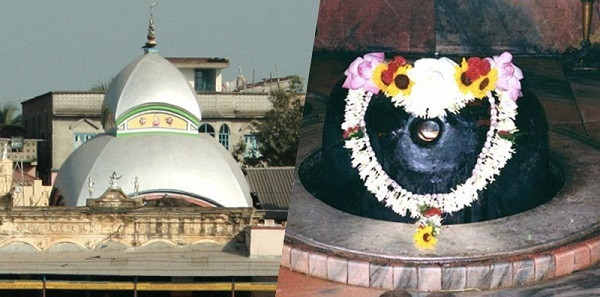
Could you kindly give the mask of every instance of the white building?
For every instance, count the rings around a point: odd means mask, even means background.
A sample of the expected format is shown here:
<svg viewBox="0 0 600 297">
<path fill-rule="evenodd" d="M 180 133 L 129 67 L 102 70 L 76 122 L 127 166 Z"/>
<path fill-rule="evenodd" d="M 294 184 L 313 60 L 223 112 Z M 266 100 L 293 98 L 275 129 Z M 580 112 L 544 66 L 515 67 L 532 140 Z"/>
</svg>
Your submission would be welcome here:
<svg viewBox="0 0 600 297">
<path fill-rule="evenodd" d="M 105 132 L 100 119 L 104 92 L 75 92 L 53 91 L 22 102 L 23 118 L 26 138 L 40 139 L 38 146 L 38 174 L 46 183 L 53 183 L 56 174 L 65 160 L 76 148 L 96 135 Z M 258 92 L 222 92 L 221 84 L 222 78 L 222 70 L 229 65 L 228 60 L 219 58 L 165 58 L 180 70 L 197 93 L 197 101 L 202 111 L 202 116 L 198 131 L 215 137 L 226 149 L 232 152 L 240 141 L 245 141 L 248 152 L 256 149 L 257 143 L 252 131 L 250 123 L 254 120 L 259 120 L 273 107 L 268 98 L 268 93 Z"/>
</svg>

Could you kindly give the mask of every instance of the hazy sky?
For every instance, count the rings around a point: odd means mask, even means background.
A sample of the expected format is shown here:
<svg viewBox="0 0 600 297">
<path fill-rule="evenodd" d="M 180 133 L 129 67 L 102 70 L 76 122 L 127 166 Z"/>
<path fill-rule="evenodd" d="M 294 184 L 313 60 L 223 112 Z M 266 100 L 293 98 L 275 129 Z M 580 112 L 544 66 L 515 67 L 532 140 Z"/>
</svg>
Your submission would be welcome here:
<svg viewBox="0 0 600 297">
<path fill-rule="evenodd" d="M 0 102 L 18 104 L 24 100 L 51 91 L 85 91 L 99 83 L 108 81 L 118 73 L 123 67 L 142 53 L 141 47 L 145 43 L 149 14 L 149 5 L 155 1 L 137 0 L 133 1 L 113 0 L 104 1 L 78 0 L 36 1 L 2 1 L 0 3 Z M 161 0 L 155 8 L 154 17 L 159 54 L 168 57 L 221 57 L 230 59 L 230 67 L 224 71 L 224 80 L 230 80 L 238 76 L 238 66 L 242 67 L 245 77 L 250 81 L 254 69 L 256 81 L 275 73 L 275 65 L 279 66 L 279 76 L 297 74 L 307 80 L 318 9 L 318 0 Z"/>
</svg>

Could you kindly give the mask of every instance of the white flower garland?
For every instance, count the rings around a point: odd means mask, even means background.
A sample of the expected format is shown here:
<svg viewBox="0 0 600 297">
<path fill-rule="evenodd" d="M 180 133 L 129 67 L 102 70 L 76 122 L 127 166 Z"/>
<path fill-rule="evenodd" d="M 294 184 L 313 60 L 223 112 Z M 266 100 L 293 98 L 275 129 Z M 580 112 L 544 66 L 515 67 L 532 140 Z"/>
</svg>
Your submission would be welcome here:
<svg viewBox="0 0 600 297">
<path fill-rule="evenodd" d="M 512 138 L 517 129 L 514 121 L 517 113 L 516 99 L 522 95 L 520 81 L 523 77 L 522 71 L 512 63 L 512 55 L 506 52 L 501 55 L 483 59 L 475 57 L 462 61 L 461 66 L 446 58 L 417 60 L 412 67 L 402 56 L 397 56 L 388 63 L 384 63 L 384 53 L 370 53 L 356 59 L 344 73 L 347 77 L 342 87 L 349 89 L 346 99 L 343 127 L 344 133 L 344 147 L 351 150 L 351 165 L 358 170 L 359 175 L 367 189 L 380 201 L 397 213 L 403 216 L 409 215 L 417 220 L 416 224 L 418 228 L 413 237 L 418 248 L 433 248 L 441 231 L 442 213 L 453 213 L 471 205 L 478 197 L 478 192 L 485 189 L 496 177 L 514 153 Z M 370 142 L 364 118 L 373 94 L 381 91 L 390 98 L 395 107 L 403 109 L 414 116 L 427 119 L 446 116 L 446 112 L 457 113 L 471 101 L 488 98 L 490 108 L 490 127 L 486 134 L 486 139 L 471 174 L 464 183 L 457 185 L 448 193 L 419 194 L 406 190 L 387 174 L 378 161 Z"/>
<path fill-rule="evenodd" d="M 368 136 L 364 119 L 367 108 L 372 97 L 372 93 L 362 89 L 350 90 L 346 99 L 345 120 L 342 125 L 342 129 L 346 130 L 352 127 L 359 127 L 364 137 L 346 139 L 344 147 L 351 150 L 351 165 L 358 170 L 359 175 L 366 187 L 378 200 L 397 213 L 403 216 L 410 212 L 411 217 L 418 219 L 422 218 L 419 207 L 425 205 L 431 207 L 439 208 L 443 213 L 452 213 L 471 205 L 472 202 L 478 199 L 478 191 L 485 189 L 489 183 L 493 182 L 514 152 L 512 141 L 504 139 L 498 135 L 498 131 L 507 131 L 512 134 L 517 131 L 514 121 L 516 114 L 516 103 L 506 96 L 505 92 L 496 90 L 499 102 L 497 106 L 494 97 L 490 91 L 487 96 L 490 104 L 490 128 L 486 136 L 486 140 L 470 177 L 463 183 L 456 186 L 450 193 L 420 194 L 413 193 L 405 189 L 388 175 L 377 160 Z"/>
</svg>

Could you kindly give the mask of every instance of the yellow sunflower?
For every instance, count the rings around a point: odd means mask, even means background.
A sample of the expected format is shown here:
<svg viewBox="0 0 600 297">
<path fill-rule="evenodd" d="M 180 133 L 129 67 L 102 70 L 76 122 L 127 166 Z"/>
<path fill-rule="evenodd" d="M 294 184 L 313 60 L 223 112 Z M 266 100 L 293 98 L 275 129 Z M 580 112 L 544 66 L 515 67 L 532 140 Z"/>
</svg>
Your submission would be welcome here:
<svg viewBox="0 0 600 297">
<path fill-rule="evenodd" d="M 382 73 L 386 70 L 388 66 L 387 63 L 381 63 L 375 68 L 373 72 L 372 79 L 375 84 L 380 90 L 385 92 L 388 86 L 382 80 Z"/>
<path fill-rule="evenodd" d="M 404 96 L 406 96 L 410 94 L 412 86 L 414 85 L 414 82 L 409 78 L 407 74 L 408 70 L 413 67 L 409 65 L 405 65 L 400 67 L 399 67 L 393 75 L 394 79 L 392 83 L 390 83 L 384 91 L 385 94 L 391 97 L 393 97 L 400 93 Z"/>
<path fill-rule="evenodd" d="M 424 227 L 418 227 L 418 228 L 413 237 L 415 245 L 419 248 L 426 249 L 430 249 L 434 248 L 437 242 L 436 238 L 433 234 L 433 226 L 429 225 L 428 225 Z"/>
<path fill-rule="evenodd" d="M 467 62 L 464 57 L 460 66 L 455 66 L 455 79 L 460 91 L 464 94 L 468 94 L 470 93 L 476 98 L 481 99 L 486 96 L 487 92 L 495 89 L 495 85 L 497 78 L 497 69 L 492 69 L 485 75 L 481 76 L 474 81 L 471 82 L 465 75 L 469 67 Z"/>
</svg>

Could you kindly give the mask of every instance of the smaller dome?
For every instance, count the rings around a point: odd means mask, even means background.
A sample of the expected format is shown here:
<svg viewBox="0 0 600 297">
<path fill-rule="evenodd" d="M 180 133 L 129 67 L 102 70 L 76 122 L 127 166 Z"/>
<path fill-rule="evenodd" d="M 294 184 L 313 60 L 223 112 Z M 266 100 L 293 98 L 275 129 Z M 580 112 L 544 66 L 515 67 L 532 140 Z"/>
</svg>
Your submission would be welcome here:
<svg viewBox="0 0 600 297">
<path fill-rule="evenodd" d="M 196 93 L 184 76 L 178 69 L 160 55 L 154 52 L 148 52 L 126 66 L 112 81 L 106 93 L 102 107 L 102 122 L 106 133 L 114 134 L 118 125 L 132 115 L 149 108 L 159 109 L 177 113 L 181 115 L 197 126 L 201 118 L 201 112 L 197 100 Z"/>
</svg>

